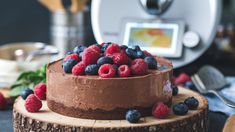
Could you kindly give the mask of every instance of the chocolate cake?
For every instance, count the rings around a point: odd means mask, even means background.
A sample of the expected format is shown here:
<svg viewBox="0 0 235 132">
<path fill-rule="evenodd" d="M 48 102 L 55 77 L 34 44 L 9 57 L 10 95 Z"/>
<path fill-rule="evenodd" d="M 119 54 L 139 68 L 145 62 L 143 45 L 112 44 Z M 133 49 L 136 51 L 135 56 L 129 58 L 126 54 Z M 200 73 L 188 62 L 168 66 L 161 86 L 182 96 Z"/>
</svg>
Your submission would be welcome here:
<svg viewBox="0 0 235 132">
<path fill-rule="evenodd" d="M 148 70 L 148 74 L 141 76 L 124 77 L 120 78 L 116 77 L 110 78 L 102 78 L 98 76 L 92 76 L 88 75 L 80 76 L 75 76 L 71 74 L 67 74 L 63 71 L 62 64 L 63 59 L 50 63 L 47 68 L 47 103 L 49 108 L 53 111 L 61 114 L 67 116 L 82 118 L 95 119 L 124 119 L 126 111 L 130 109 L 137 109 L 141 112 L 142 116 L 146 116 L 151 115 L 151 110 L 153 105 L 158 101 L 164 102 L 169 105 L 171 104 L 172 94 L 171 89 L 166 89 L 168 88 L 163 86 L 167 82 L 171 80 L 173 69 L 171 62 L 163 58 L 159 57 L 155 57 L 158 63 L 158 68 L 155 70 Z"/>
</svg>

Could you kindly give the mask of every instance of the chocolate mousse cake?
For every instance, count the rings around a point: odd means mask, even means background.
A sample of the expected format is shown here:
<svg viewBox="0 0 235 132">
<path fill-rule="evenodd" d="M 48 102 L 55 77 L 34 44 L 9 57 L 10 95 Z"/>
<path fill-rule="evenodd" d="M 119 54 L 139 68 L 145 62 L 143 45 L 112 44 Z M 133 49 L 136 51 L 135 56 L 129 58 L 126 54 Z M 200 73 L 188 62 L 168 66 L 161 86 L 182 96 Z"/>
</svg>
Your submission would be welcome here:
<svg viewBox="0 0 235 132">
<path fill-rule="evenodd" d="M 154 104 L 160 101 L 170 105 L 172 100 L 172 92 L 166 84 L 170 82 L 173 71 L 172 63 L 166 59 L 159 57 L 154 57 L 147 52 L 143 51 L 144 57 L 133 56 L 128 50 L 132 51 L 132 49 L 119 47 L 121 48 L 117 50 L 110 42 L 104 50 L 105 44 L 101 44 L 101 46 L 96 45 L 89 49 L 89 46 L 87 49 L 79 47 L 72 52 L 78 55 L 71 54 L 63 59 L 48 64 L 47 71 L 47 104 L 50 110 L 63 115 L 73 117 L 91 119 L 125 119 L 125 113 L 130 109 L 138 109 L 141 113 L 142 116 L 146 116 L 151 115 L 151 110 Z M 110 64 L 102 64 L 96 63 L 101 56 L 109 57 L 113 59 L 113 62 L 103 61 Z M 151 56 L 157 62 L 157 66 L 153 68 L 149 62 L 144 58 L 147 56 Z M 142 65 L 142 60 L 148 64 L 148 69 L 144 70 L 142 68 L 132 66 L 134 65 Z M 125 70 L 125 77 L 121 72 L 121 65 L 125 65 L 131 71 Z M 102 71 L 105 65 L 110 65 L 117 68 L 111 68 L 111 70 L 106 70 Z M 122 51 L 127 51 L 123 54 L 128 57 L 127 64 L 123 58 Z M 103 76 L 102 73 L 110 75 L 113 69 L 115 69 L 115 73 L 111 76 Z M 67 66 L 68 60 L 71 60 L 69 64 L 73 65 L 69 71 Z M 99 57 L 95 57 L 91 55 L 96 55 L 99 51 Z M 133 51 L 137 51 L 138 49 L 133 49 Z M 82 51 L 83 55 L 79 56 Z M 140 73 L 144 71 L 144 74 L 140 74 Z M 76 64 L 72 62 L 76 62 Z"/>
</svg>

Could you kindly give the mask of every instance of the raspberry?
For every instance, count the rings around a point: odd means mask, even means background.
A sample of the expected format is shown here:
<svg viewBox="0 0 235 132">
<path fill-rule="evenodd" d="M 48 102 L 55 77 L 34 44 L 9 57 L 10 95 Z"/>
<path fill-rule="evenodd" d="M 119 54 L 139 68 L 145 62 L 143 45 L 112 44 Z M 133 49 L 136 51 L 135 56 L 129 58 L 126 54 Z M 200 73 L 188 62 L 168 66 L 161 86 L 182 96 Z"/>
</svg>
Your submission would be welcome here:
<svg viewBox="0 0 235 132">
<path fill-rule="evenodd" d="M 100 48 L 96 45 L 92 45 L 87 48 L 92 49 L 99 53 L 100 52 Z"/>
<path fill-rule="evenodd" d="M 112 57 L 114 64 L 121 65 L 128 64 L 129 63 L 129 59 L 127 55 L 125 54 L 127 53 L 122 52 L 120 53 L 114 53 Z"/>
<path fill-rule="evenodd" d="M 148 64 L 142 59 L 136 59 L 132 61 L 131 70 L 131 72 L 135 75 L 143 75 L 147 74 L 148 66 Z"/>
<path fill-rule="evenodd" d="M 152 54 L 145 50 L 143 51 L 146 56 L 154 56 Z"/>
<path fill-rule="evenodd" d="M 28 112 L 36 112 L 40 110 L 42 106 L 42 102 L 33 94 L 29 95 L 26 99 L 25 103 L 25 107 Z"/>
<path fill-rule="evenodd" d="M 121 50 L 118 44 L 113 44 L 115 43 L 111 44 L 107 47 L 107 48 L 105 52 L 105 56 L 107 56 L 111 55 L 115 53 L 120 53 L 121 51 Z"/>
<path fill-rule="evenodd" d="M 174 84 L 178 85 L 179 84 L 183 84 L 187 82 L 187 81 L 191 81 L 190 77 L 186 74 L 185 73 L 181 73 L 174 81 Z"/>
<path fill-rule="evenodd" d="M 131 72 L 131 69 L 126 65 L 121 65 L 118 69 L 118 75 L 121 77 L 126 77 L 130 76 Z"/>
<path fill-rule="evenodd" d="M 96 63 L 100 56 L 100 53 L 95 50 L 91 48 L 88 48 L 84 50 L 82 57 L 82 61 L 87 65 L 92 64 L 96 64 Z"/>
<path fill-rule="evenodd" d="M 114 68 L 111 64 L 105 64 L 100 67 L 98 72 L 100 77 L 105 78 L 109 78 L 114 77 L 116 72 Z"/>
<path fill-rule="evenodd" d="M 63 62 L 64 60 L 64 62 L 70 59 L 75 59 L 76 61 L 80 61 L 81 60 L 79 56 L 75 53 L 68 55 L 64 58 Z"/>
<path fill-rule="evenodd" d="M 72 74 L 78 76 L 79 75 L 83 75 L 85 72 L 86 65 L 82 62 L 80 62 L 74 66 L 72 70 Z"/>
<path fill-rule="evenodd" d="M 152 110 L 152 115 L 157 118 L 162 119 L 167 117 L 170 111 L 170 108 L 169 110 L 168 106 L 161 102 L 157 102 L 159 103 L 155 104 Z"/>
<path fill-rule="evenodd" d="M 46 100 L 46 84 L 44 83 L 41 83 L 37 84 L 34 88 L 34 92 L 37 97 L 41 100 Z"/>
<path fill-rule="evenodd" d="M 2 93 L 0 91 L 0 110 L 2 110 L 6 108 L 7 104 L 6 100 Z"/>
</svg>

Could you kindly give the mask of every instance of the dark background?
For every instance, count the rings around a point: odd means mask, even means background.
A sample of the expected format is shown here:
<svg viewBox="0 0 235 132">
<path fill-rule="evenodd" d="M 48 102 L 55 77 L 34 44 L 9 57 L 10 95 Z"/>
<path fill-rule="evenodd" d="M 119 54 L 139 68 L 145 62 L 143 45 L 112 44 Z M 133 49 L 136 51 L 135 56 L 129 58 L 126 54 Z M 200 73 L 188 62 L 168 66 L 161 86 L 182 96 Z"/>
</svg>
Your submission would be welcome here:
<svg viewBox="0 0 235 132">
<path fill-rule="evenodd" d="M 0 45 L 11 42 L 35 42 L 37 41 L 42 42 L 49 43 L 49 33 L 50 15 L 49 11 L 35 0 L 1 0 L 0 5 Z"/>
</svg>

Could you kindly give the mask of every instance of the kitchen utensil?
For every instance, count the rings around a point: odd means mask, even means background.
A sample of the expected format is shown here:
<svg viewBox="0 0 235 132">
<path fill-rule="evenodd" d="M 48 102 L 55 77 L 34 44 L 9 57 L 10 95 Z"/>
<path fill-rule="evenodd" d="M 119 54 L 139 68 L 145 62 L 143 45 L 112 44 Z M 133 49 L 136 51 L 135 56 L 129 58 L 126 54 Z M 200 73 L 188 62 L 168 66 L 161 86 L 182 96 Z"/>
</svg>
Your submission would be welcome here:
<svg viewBox="0 0 235 132">
<path fill-rule="evenodd" d="M 221 99 L 224 103 L 230 107 L 231 107 L 235 108 L 235 102 L 232 101 L 219 94 L 218 91 L 219 90 L 223 88 L 227 85 L 226 81 L 223 75 L 220 71 L 213 67 L 208 65 L 204 66 L 195 74 L 191 77 L 193 82 L 198 90 L 200 92 L 204 94 L 208 93 L 212 93 L 214 94 Z"/>
<path fill-rule="evenodd" d="M 72 2 L 71 8 L 70 9 L 72 13 L 76 13 L 80 11 L 85 10 L 83 9 L 87 6 L 86 5 L 87 0 L 71 0 Z"/>
<path fill-rule="evenodd" d="M 52 12 L 61 11 L 65 11 L 64 7 L 61 0 L 38 0 L 38 1 Z"/>
<path fill-rule="evenodd" d="M 173 62 L 174 68 L 178 68 L 186 65 L 194 61 L 202 55 L 211 45 L 215 35 L 218 23 L 220 22 L 220 18 L 222 5 L 222 0 L 174 0 L 169 7 L 165 6 L 166 11 L 159 16 L 155 16 L 147 12 L 142 6 L 143 6 L 139 0 L 92 0 L 91 9 L 91 19 L 93 32 L 96 39 L 97 43 L 108 42 L 114 42 L 122 44 L 123 38 L 120 34 L 125 31 L 125 28 L 121 28 L 123 21 L 131 19 L 136 19 L 146 21 L 150 20 L 154 22 L 156 19 L 156 22 L 159 18 L 165 20 L 170 20 L 175 19 L 184 21 L 187 26 L 186 31 L 194 31 L 199 35 L 200 39 L 198 46 L 191 48 L 183 48 L 183 53 L 182 57 L 176 59 L 172 58 L 168 58 Z M 182 41 L 183 38 L 181 38 L 177 41 Z M 165 1 L 163 0 L 157 0 L 160 1 Z"/>
<path fill-rule="evenodd" d="M 51 56 L 52 55 L 56 55 L 60 52 L 56 49 L 47 49 L 49 48 L 45 49 L 32 51 L 28 53 L 25 53 L 25 51 L 21 49 L 19 49 L 15 50 L 14 54 L 17 61 L 22 61 L 29 62 L 34 58 L 40 56 L 47 55 Z"/>
<path fill-rule="evenodd" d="M 156 15 L 160 15 L 166 11 L 167 9 L 171 4 L 173 0 L 140 0 L 141 3 L 143 7 L 149 14 Z"/>
<path fill-rule="evenodd" d="M 0 88 L 9 88 L 11 84 L 15 82 L 21 72 L 31 70 L 35 70 L 39 68 L 43 65 L 48 63 L 54 60 L 58 59 L 58 55 L 51 54 L 54 53 L 59 50 L 54 47 L 43 43 L 35 42 L 17 42 L 15 43 L 10 43 L 0 46 Z M 26 58 L 28 54 L 31 54 L 31 52 L 35 54 L 34 51 L 38 54 L 33 56 L 33 59 L 29 62 L 25 61 Z M 14 55 L 17 49 L 22 56 L 18 58 L 22 59 L 18 61 L 17 62 L 17 57 Z M 41 55 L 41 50 L 46 51 L 51 53 L 46 55 Z M 35 51 L 40 51 L 40 53 L 39 54 Z"/>
</svg>

